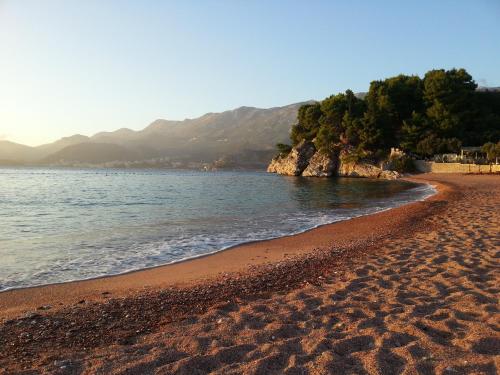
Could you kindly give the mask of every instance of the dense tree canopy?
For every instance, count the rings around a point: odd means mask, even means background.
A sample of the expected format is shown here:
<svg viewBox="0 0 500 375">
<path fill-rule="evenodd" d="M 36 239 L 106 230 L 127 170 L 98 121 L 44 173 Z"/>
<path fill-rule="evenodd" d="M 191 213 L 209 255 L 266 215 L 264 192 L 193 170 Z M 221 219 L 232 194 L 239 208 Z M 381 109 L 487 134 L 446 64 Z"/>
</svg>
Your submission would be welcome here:
<svg viewBox="0 0 500 375">
<path fill-rule="evenodd" d="M 372 82 L 364 99 L 358 98 L 350 91 L 331 96 L 318 103 L 304 105 L 299 109 L 297 122 L 292 129 L 291 138 L 293 146 L 304 140 L 314 141 L 317 149 L 326 151 L 342 145 L 352 145 L 360 154 L 374 158 L 383 158 L 393 146 L 421 156 L 430 156 L 437 153 L 456 152 L 462 145 L 471 146 L 481 145 L 487 142 L 497 142 L 500 138 L 500 92 L 477 91 L 477 86 L 471 76 L 463 69 L 441 70 L 428 71 L 424 77 L 400 75 L 383 80 Z"/>
</svg>

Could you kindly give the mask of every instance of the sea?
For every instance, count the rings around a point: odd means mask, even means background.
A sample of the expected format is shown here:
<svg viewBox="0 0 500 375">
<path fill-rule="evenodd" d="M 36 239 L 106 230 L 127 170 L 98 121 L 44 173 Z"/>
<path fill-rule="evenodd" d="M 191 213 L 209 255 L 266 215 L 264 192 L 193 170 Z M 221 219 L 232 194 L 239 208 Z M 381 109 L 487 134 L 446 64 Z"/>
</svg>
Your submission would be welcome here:
<svg viewBox="0 0 500 375">
<path fill-rule="evenodd" d="M 333 178 L 329 179 L 281 176 L 262 172 L 208 172 L 169 170 L 18 168 L 0 168 L 0 291 L 11 289 L 99 277 L 176 262 L 216 252 L 242 243 L 296 234 L 325 224 L 382 211 L 414 201 L 423 200 L 436 192 L 430 185 L 419 185 L 404 181 L 389 181 L 349 178 Z"/>
</svg>

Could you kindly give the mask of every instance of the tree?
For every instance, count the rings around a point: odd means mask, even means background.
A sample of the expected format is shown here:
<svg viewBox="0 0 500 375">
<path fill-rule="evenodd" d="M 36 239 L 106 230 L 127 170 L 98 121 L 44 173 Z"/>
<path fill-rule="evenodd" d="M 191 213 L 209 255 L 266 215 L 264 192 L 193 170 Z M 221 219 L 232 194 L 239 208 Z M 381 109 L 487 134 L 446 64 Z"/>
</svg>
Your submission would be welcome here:
<svg viewBox="0 0 500 375">
<path fill-rule="evenodd" d="M 422 80 L 416 76 L 410 76 L 400 75 L 381 81 L 374 81 L 370 84 L 370 88 L 366 98 L 367 106 L 367 110 L 365 114 L 366 128 L 370 129 L 375 125 L 377 129 L 378 139 L 371 137 L 373 142 L 371 146 L 374 150 L 387 149 L 398 146 L 402 136 L 401 131 L 404 122 L 411 118 L 414 113 L 422 112 L 423 107 Z"/>
<path fill-rule="evenodd" d="M 315 146 L 317 150 L 324 152 L 328 152 L 336 142 L 338 142 L 339 137 L 334 128 L 328 125 L 322 125 L 319 129 L 315 141 Z"/>
<path fill-rule="evenodd" d="M 438 138 L 436 135 L 432 134 L 422 140 L 418 143 L 416 149 L 417 153 L 423 156 L 432 156 L 436 154 L 451 153 L 457 153 L 460 149 L 461 145 L 461 141 L 456 138 Z"/>
<path fill-rule="evenodd" d="M 446 71 L 442 69 L 428 71 L 424 78 L 424 87 L 423 96 L 426 107 L 426 115 L 432 123 L 434 133 L 439 137 L 454 137 L 463 138 L 464 133 L 468 123 L 474 121 L 474 113 L 472 104 L 475 90 L 477 86 L 471 75 L 467 73 L 464 69 L 454 69 Z"/>
<path fill-rule="evenodd" d="M 413 112 L 411 119 L 404 120 L 401 129 L 401 139 L 400 146 L 403 150 L 415 153 L 417 152 L 417 144 L 422 140 L 428 136 L 431 132 L 428 120 L 424 114 L 420 113 Z"/>
<path fill-rule="evenodd" d="M 329 150 L 336 144 L 340 142 L 345 142 L 346 138 L 346 133 L 347 127 L 352 127 L 354 119 L 363 117 L 364 108 L 364 102 L 356 97 L 351 90 L 347 90 L 346 92 L 331 96 L 322 101 L 320 106 L 322 114 L 319 120 L 320 127 L 316 136 L 316 148 L 324 150 Z"/>
<path fill-rule="evenodd" d="M 298 144 L 301 140 L 305 139 L 310 141 L 314 139 L 318 130 L 319 126 L 319 120 L 322 114 L 320 107 L 320 103 L 315 103 L 313 104 L 309 104 L 303 105 L 299 108 L 298 115 L 298 121 L 296 125 L 292 127 L 291 139 L 294 146 Z"/>
<path fill-rule="evenodd" d="M 292 147 L 290 145 L 281 143 L 277 143 L 276 146 L 276 148 L 280 156 L 283 156 L 288 155 L 289 151 L 290 152 Z"/>
<path fill-rule="evenodd" d="M 476 111 L 474 121 L 470 122 L 466 128 L 464 137 L 469 145 L 477 145 L 489 142 L 497 142 L 500 138 L 500 91 L 475 91 L 473 105 Z"/>
<path fill-rule="evenodd" d="M 292 127 L 291 135 L 292 145 L 296 145 L 303 140 L 314 141 L 318 150 L 329 151 L 336 147 L 347 147 L 362 158 L 382 159 L 387 156 L 391 147 L 397 147 L 409 152 L 428 157 L 438 153 L 457 152 L 462 143 L 473 146 L 487 142 L 498 142 L 500 135 L 500 92 L 486 92 L 476 91 L 477 86 L 472 77 L 463 69 L 439 70 L 428 71 L 423 79 L 416 76 L 400 75 L 382 80 L 371 81 L 369 90 L 364 99 L 357 98 L 351 90 L 336 95 L 332 95 L 318 103 L 304 105 L 299 108 L 296 125 Z"/>
<path fill-rule="evenodd" d="M 500 158 L 500 141 L 495 144 L 496 143 L 489 142 L 485 143 L 481 148 L 482 152 L 486 152 L 487 159 L 490 165 L 490 173 L 492 169 L 492 164 L 497 161 L 498 158 Z"/>
<path fill-rule="evenodd" d="M 356 97 L 352 91 L 348 90 L 346 92 L 331 96 L 318 103 L 304 105 L 299 108 L 296 125 L 292 126 L 291 137 L 292 143 L 295 147 L 302 140 L 314 141 L 317 150 L 328 151 L 336 144 L 346 141 L 347 137 L 346 133 L 348 127 L 350 132 L 352 140 L 357 139 L 357 130 L 353 128 L 360 126 L 360 120 L 363 116 L 365 109 L 365 104 L 363 100 Z"/>
</svg>

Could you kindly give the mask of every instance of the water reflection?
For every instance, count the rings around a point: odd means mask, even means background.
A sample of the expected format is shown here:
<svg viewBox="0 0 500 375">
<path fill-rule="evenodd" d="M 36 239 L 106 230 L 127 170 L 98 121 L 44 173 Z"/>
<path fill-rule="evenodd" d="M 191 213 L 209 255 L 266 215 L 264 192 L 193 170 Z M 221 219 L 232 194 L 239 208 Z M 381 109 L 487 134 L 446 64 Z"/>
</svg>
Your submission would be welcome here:
<svg viewBox="0 0 500 375">
<path fill-rule="evenodd" d="M 344 208 L 343 209 L 363 207 L 368 202 L 382 198 L 386 199 L 394 195 L 401 193 L 417 186 L 416 184 L 405 181 L 397 181 L 377 180 L 357 178 L 332 178 L 292 177 L 284 177 L 293 187 L 290 191 L 290 198 L 299 204 L 300 209 Z"/>
<path fill-rule="evenodd" d="M 25 168 L 0 170 L 0 289 L 64 281 L 117 273 L 171 262 L 216 251 L 242 242 L 271 238 L 299 232 L 322 224 L 357 216 L 404 203 L 422 197 L 427 192 L 413 189 L 415 185 L 399 181 L 383 181 L 349 178 L 326 179 L 298 177 L 284 177 L 266 173 L 246 172 L 229 172 L 203 173 L 190 171 L 104 170 L 68 170 Z"/>
</svg>

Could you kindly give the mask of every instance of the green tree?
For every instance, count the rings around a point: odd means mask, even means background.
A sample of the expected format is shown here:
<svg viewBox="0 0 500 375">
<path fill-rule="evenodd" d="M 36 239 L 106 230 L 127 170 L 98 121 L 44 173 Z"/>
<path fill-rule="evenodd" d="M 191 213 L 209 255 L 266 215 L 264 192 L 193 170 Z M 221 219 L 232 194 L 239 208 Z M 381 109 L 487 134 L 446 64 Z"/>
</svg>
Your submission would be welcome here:
<svg viewBox="0 0 500 375">
<path fill-rule="evenodd" d="M 424 78 L 424 90 L 423 95 L 426 106 L 426 115 L 432 123 L 433 131 L 438 137 L 457 137 L 462 139 L 466 129 L 468 122 L 473 122 L 475 113 L 472 106 L 475 89 L 478 87 L 470 75 L 463 69 L 454 69 L 446 71 L 442 69 L 428 71 Z"/>
<path fill-rule="evenodd" d="M 330 96 L 321 102 L 321 109 L 322 115 L 319 120 L 320 127 L 316 137 L 316 146 L 318 149 L 325 150 L 331 149 L 334 145 L 340 142 L 346 142 L 346 131 L 348 126 L 352 127 L 354 119 L 363 117 L 364 108 L 364 102 L 356 97 L 350 89 L 343 93 Z"/>
<path fill-rule="evenodd" d="M 493 163 L 498 161 L 498 158 L 500 158 L 500 140 L 498 143 L 488 142 L 484 144 L 481 148 L 482 151 L 486 153 L 487 159 L 490 166 L 490 174 L 492 171 L 492 165 Z"/>
<path fill-rule="evenodd" d="M 500 158 L 500 140 L 498 143 L 488 142 L 484 144 L 481 148 L 482 152 L 486 153 L 487 159 L 487 160 L 491 163 L 495 162 L 497 158 Z"/>
<path fill-rule="evenodd" d="M 370 88 L 366 97 L 367 109 L 365 114 L 366 128 L 368 131 L 372 131 L 371 135 L 365 135 L 364 138 L 371 138 L 371 144 L 369 145 L 374 151 L 398 146 L 402 136 L 401 131 L 404 122 L 411 118 L 414 113 L 422 112 L 423 107 L 422 80 L 416 76 L 410 76 L 401 75 L 381 81 L 374 81 L 370 84 Z M 377 127 L 377 131 L 373 132 L 373 127 Z"/>
<path fill-rule="evenodd" d="M 320 103 L 310 104 L 302 105 L 299 109 L 298 113 L 297 124 L 292 127 L 291 137 L 293 146 L 298 144 L 301 140 L 305 139 L 311 141 L 316 137 L 317 132 L 319 128 L 319 120 L 322 114 L 320 106 Z"/>
<path fill-rule="evenodd" d="M 380 159 L 386 157 L 391 147 L 398 147 L 410 152 L 424 156 L 457 151 L 461 144 L 476 145 L 488 142 L 498 142 L 500 135 L 500 92 L 486 92 L 476 91 L 477 86 L 471 76 L 463 69 L 441 70 L 428 71 L 424 77 L 401 75 L 371 82 L 369 90 L 364 99 L 357 98 L 351 90 L 331 96 L 318 103 L 306 104 L 299 108 L 296 125 L 292 127 L 291 135 L 292 145 L 296 145 L 303 140 L 314 141 L 317 149 L 329 151 L 336 147 L 349 147 L 360 158 Z"/>
<path fill-rule="evenodd" d="M 466 127 L 464 137 L 468 145 L 477 145 L 489 142 L 497 142 L 500 138 L 500 91 L 475 91 L 473 105 L 476 111 L 473 121 L 469 122 Z"/>
<path fill-rule="evenodd" d="M 283 156 L 288 155 L 289 151 L 290 152 L 292 147 L 290 145 L 281 143 L 277 143 L 276 146 L 276 148 L 280 156 Z"/>
<path fill-rule="evenodd" d="M 461 145 L 461 141 L 456 138 L 438 138 L 436 135 L 432 134 L 425 138 L 420 141 L 417 145 L 416 150 L 418 154 L 428 157 L 432 156 L 436 154 L 451 153 L 457 153 L 460 149 Z"/>
<path fill-rule="evenodd" d="M 417 152 L 417 144 L 427 136 L 431 132 L 428 120 L 424 114 L 420 113 L 413 112 L 411 119 L 404 120 L 401 129 L 401 137 L 400 146 L 403 150 L 408 151 L 415 153 Z"/>
</svg>

